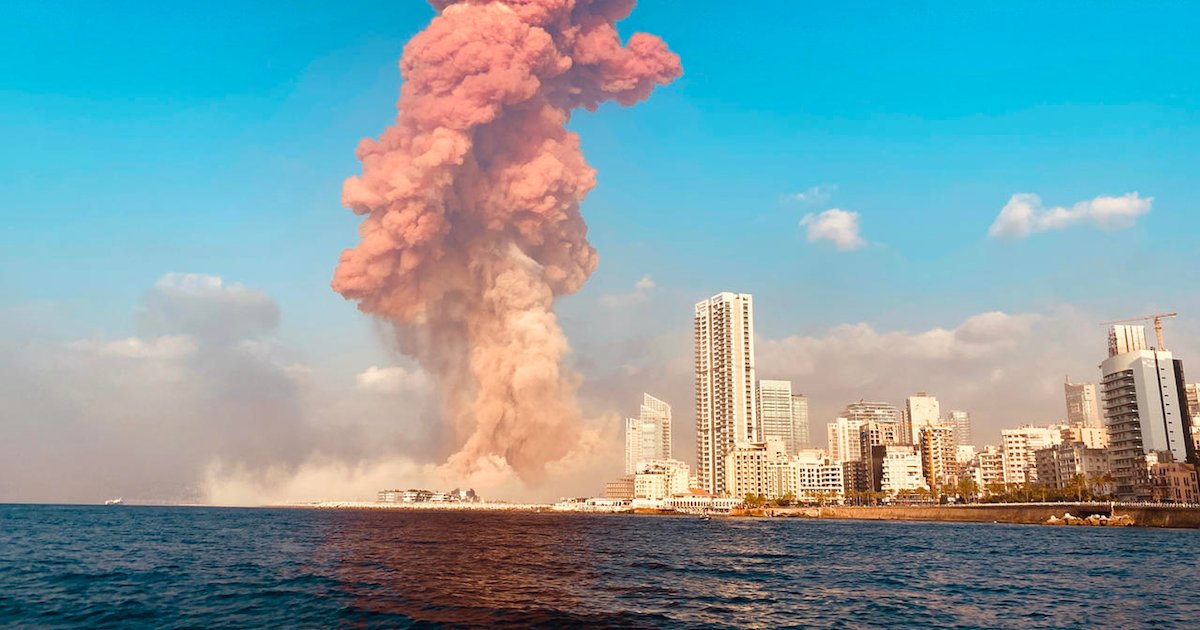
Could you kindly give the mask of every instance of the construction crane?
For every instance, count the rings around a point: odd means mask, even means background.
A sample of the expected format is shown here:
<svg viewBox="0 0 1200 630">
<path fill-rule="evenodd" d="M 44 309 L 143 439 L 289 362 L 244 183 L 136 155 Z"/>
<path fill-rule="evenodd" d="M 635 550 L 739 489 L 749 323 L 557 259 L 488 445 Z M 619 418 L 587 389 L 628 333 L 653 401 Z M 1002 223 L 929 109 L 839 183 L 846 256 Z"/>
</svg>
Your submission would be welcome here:
<svg viewBox="0 0 1200 630">
<path fill-rule="evenodd" d="M 1153 320 L 1157 343 L 1157 350 L 1166 350 L 1164 344 L 1163 329 L 1161 319 L 1177 317 L 1177 313 L 1173 312 L 1171 313 L 1161 313 L 1105 322 L 1101 325 L 1111 325 L 1140 322 Z"/>
</svg>

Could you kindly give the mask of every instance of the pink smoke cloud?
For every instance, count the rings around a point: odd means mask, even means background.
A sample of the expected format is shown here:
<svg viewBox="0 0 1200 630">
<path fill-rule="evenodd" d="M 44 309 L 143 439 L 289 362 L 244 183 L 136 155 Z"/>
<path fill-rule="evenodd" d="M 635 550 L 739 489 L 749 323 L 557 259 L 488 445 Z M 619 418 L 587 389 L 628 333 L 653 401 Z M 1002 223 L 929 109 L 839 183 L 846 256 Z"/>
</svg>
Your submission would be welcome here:
<svg viewBox="0 0 1200 630">
<path fill-rule="evenodd" d="M 437 377 L 446 419 L 454 429 L 458 450 L 449 463 L 466 475 L 479 469 L 479 462 L 500 456 L 526 481 L 537 481 L 548 463 L 563 457 L 576 442 L 580 414 L 575 399 L 577 378 L 561 366 L 569 347 L 552 310 L 555 297 L 578 291 L 598 264 L 578 205 L 595 184 L 595 174 L 583 158 L 578 137 L 564 128 L 574 108 L 593 110 L 608 100 L 631 106 L 681 74 L 679 58 L 656 36 L 637 33 L 623 46 L 614 23 L 633 11 L 635 0 L 431 0 L 440 15 L 406 45 L 400 64 L 403 80 L 396 122 L 376 140 L 364 139 L 357 148 L 363 174 L 345 181 L 342 203 L 365 218 L 360 226 L 361 243 L 342 254 L 331 286 L 366 312 L 393 324 L 402 349 Z"/>
</svg>

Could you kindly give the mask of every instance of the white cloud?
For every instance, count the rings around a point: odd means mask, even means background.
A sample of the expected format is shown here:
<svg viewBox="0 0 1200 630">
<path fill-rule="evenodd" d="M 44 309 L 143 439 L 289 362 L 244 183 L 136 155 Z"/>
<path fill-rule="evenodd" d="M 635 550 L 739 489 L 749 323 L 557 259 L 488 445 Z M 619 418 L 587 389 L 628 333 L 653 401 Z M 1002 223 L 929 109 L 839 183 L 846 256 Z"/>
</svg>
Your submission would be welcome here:
<svg viewBox="0 0 1200 630">
<path fill-rule="evenodd" d="M 822 184 L 808 188 L 808 189 L 802 192 L 787 194 L 785 199 L 801 203 L 822 204 L 828 202 L 837 188 L 837 184 Z"/>
<path fill-rule="evenodd" d="M 410 370 L 399 366 L 387 367 L 371 366 L 356 376 L 356 385 L 361 390 L 379 393 L 421 392 L 429 387 L 430 381 L 425 372 L 418 370 Z"/>
<path fill-rule="evenodd" d="M 162 360 L 181 359 L 196 354 L 197 346 L 193 339 L 185 335 L 176 335 L 144 339 L 136 337 L 110 341 L 98 341 L 84 340 L 72 342 L 67 345 L 68 349 L 95 354 L 106 357 L 133 359 Z"/>
<path fill-rule="evenodd" d="M 148 293 L 139 315 L 140 328 L 152 334 L 188 334 L 205 342 L 216 343 L 230 343 L 262 335 L 275 329 L 279 322 L 279 310 L 274 301 L 263 292 L 247 288 L 239 283 L 226 283 L 220 277 L 201 274 L 167 273 L 157 281 Z"/>
<path fill-rule="evenodd" d="M 866 241 L 859 235 L 859 216 L 857 212 L 833 208 L 819 214 L 807 214 L 800 222 L 800 226 L 807 228 L 807 241 L 812 242 L 827 240 L 832 242 L 839 251 L 851 251 L 865 247 Z"/>
<path fill-rule="evenodd" d="M 1091 224 L 1104 229 L 1112 230 L 1132 227 L 1138 217 L 1150 211 L 1153 197 L 1141 198 L 1136 191 L 1119 197 L 1100 196 L 1093 199 L 1076 203 L 1071 208 L 1059 207 L 1046 208 L 1038 195 L 1030 193 L 1014 194 L 1000 212 L 989 230 L 989 236 L 1016 239 L 1028 237 L 1031 233 L 1059 230 L 1078 224 Z"/>
<path fill-rule="evenodd" d="M 600 301 L 603 306 L 614 309 L 626 307 L 646 301 L 657 285 L 650 275 L 645 275 L 635 283 L 633 291 L 625 293 L 613 294 L 601 296 Z"/>
<path fill-rule="evenodd" d="M 793 336 L 780 339 L 762 341 L 760 348 L 761 362 L 766 372 L 776 369 L 814 373 L 825 358 L 834 359 L 839 365 L 861 367 L 860 362 L 879 362 L 883 360 L 938 361 L 983 359 L 1012 347 L 1027 338 L 1038 316 L 1030 314 L 1012 315 L 1001 312 L 987 312 L 970 317 L 954 329 L 936 328 L 914 333 L 898 331 L 879 332 L 867 323 L 843 324 L 835 327 L 822 337 Z"/>
</svg>

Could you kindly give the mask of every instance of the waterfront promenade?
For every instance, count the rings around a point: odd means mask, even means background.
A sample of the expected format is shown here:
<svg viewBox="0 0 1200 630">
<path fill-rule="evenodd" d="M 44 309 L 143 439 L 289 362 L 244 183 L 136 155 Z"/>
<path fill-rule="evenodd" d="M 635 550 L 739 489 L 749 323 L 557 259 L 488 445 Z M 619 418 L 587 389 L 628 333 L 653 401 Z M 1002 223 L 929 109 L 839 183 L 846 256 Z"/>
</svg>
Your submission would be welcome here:
<svg viewBox="0 0 1200 630">
<path fill-rule="evenodd" d="M 1115 504 L 1096 502 L 1078 503 L 1016 503 L 914 506 L 837 506 L 741 509 L 734 512 L 732 516 L 763 516 L 838 519 L 1003 523 L 1018 524 L 1047 524 L 1052 516 L 1060 519 L 1068 513 L 1076 517 L 1126 515 L 1133 519 L 1133 525 L 1141 527 L 1200 528 L 1200 506 L 1164 504 Z"/>
</svg>

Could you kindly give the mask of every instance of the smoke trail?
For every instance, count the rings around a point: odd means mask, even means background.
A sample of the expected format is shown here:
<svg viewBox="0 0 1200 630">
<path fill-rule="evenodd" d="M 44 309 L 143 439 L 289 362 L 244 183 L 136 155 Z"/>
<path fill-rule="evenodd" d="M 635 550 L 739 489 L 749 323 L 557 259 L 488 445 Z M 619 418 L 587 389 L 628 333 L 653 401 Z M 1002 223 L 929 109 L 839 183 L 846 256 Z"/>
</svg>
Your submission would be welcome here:
<svg viewBox="0 0 1200 630">
<path fill-rule="evenodd" d="M 396 122 L 377 140 L 363 139 L 357 151 L 364 172 L 345 181 L 342 203 L 365 218 L 360 226 L 361 244 L 343 252 L 331 286 L 346 298 L 358 300 L 360 309 L 393 324 L 403 352 L 415 356 L 438 380 L 446 414 L 461 447 L 449 463 L 464 474 L 476 471 L 482 461 L 501 458 L 526 480 L 538 480 L 546 463 L 562 457 L 572 445 L 580 422 L 575 398 L 576 378 L 560 365 L 569 347 L 552 310 L 554 297 L 578 291 L 597 265 L 597 254 L 588 242 L 578 204 L 594 185 L 594 172 L 584 161 L 577 136 L 564 128 L 574 108 L 593 110 L 609 99 L 629 106 L 682 74 L 678 58 L 659 38 L 638 32 L 623 47 L 613 23 L 630 14 L 637 0 L 430 0 L 440 14 L 406 45 L 400 64 L 403 80 Z"/>
</svg>

